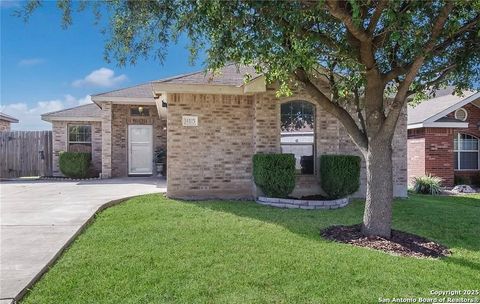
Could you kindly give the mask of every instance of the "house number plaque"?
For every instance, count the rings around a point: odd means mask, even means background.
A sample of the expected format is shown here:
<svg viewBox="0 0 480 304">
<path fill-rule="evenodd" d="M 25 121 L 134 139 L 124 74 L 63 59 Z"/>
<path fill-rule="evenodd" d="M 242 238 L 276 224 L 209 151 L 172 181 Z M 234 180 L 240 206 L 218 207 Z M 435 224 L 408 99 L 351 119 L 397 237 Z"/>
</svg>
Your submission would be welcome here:
<svg viewBox="0 0 480 304">
<path fill-rule="evenodd" d="M 198 126 L 198 116 L 191 116 L 186 115 L 182 116 L 182 125 L 188 127 L 194 127 Z"/>
</svg>

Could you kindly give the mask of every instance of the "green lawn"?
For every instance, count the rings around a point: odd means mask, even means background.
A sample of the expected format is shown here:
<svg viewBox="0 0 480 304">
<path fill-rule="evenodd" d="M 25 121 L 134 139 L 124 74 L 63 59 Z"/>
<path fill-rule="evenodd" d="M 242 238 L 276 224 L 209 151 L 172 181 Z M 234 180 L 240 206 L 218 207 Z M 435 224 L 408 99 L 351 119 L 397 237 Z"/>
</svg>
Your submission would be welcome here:
<svg viewBox="0 0 480 304">
<path fill-rule="evenodd" d="M 288 210 L 266 207 L 250 202 L 186 202 L 167 199 L 159 195 L 149 195 L 136 198 L 102 212 L 92 224 L 25 298 L 23 303 L 368 303 L 377 302 L 379 297 L 428 297 L 432 290 L 478 289 L 480 280 L 480 195 L 467 197 L 445 197 L 413 196 L 409 199 L 396 201 L 394 208 L 394 228 L 414 233 L 430 238 L 450 247 L 454 255 L 437 260 L 393 256 L 378 251 L 325 241 L 319 235 L 320 229 L 335 224 L 352 224 L 362 222 L 363 202 L 355 202 L 344 209 L 320 211 Z"/>
</svg>

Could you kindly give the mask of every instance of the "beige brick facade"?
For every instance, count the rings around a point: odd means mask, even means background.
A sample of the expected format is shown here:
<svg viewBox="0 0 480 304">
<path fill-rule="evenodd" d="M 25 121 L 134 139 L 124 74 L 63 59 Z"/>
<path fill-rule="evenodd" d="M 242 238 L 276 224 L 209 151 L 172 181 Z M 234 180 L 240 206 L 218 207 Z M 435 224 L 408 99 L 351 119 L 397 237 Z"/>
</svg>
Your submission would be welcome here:
<svg viewBox="0 0 480 304">
<path fill-rule="evenodd" d="M 102 170 L 102 134 L 101 123 L 93 121 L 88 122 L 82 121 L 52 121 L 53 141 L 53 155 L 52 159 L 53 163 L 53 176 L 64 176 L 60 171 L 59 164 L 59 154 L 63 151 L 68 151 L 68 125 L 90 125 L 92 134 L 92 163 L 94 170 L 98 175 Z"/>
<path fill-rule="evenodd" d="M 3 120 L 0 119 L 0 132 L 6 132 L 10 131 L 11 127 L 11 123 L 9 121 Z"/>
<path fill-rule="evenodd" d="M 167 157 L 168 161 L 167 178 L 167 194 L 173 197 L 194 198 L 240 198 L 251 197 L 252 192 L 251 165 L 251 158 L 254 153 L 253 137 L 254 129 L 254 96 L 249 96 L 173 94 L 168 94 L 168 142 Z M 198 127 L 183 127 L 182 122 L 182 115 L 193 115 L 198 116 Z"/>
<path fill-rule="evenodd" d="M 167 191 L 169 196 L 184 198 L 250 198 L 259 194 L 253 182 L 251 161 L 253 154 L 260 152 L 271 153 L 280 151 L 280 103 L 292 100 L 302 100 L 311 101 L 310 96 L 297 92 L 292 98 L 276 99 L 274 90 L 270 90 L 265 93 L 248 96 L 173 94 L 168 94 L 168 184 Z M 324 154 L 352 154 L 361 155 L 341 124 L 330 114 L 316 105 L 316 122 L 315 159 Z M 394 190 L 396 196 L 403 197 L 407 195 L 406 130 L 406 112 L 399 121 L 393 142 Z M 310 194 L 317 194 L 319 189 L 313 177 L 298 177 L 295 193 Z M 198 116 L 198 127 L 184 127 L 182 123 L 182 115 L 191 115 Z M 365 197 L 365 162 L 362 161 L 362 180 L 360 190 L 354 196 Z"/>
<path fill-rule="evenodd" d="M 142 106 L 145 110 L 149 112 L 149 116 L 143 116 L 137 117 L 129 115 L 132 105 L 127 105 L 113 104 L 111 109 L 111 177 L 123 177 L 128 176 L 128 125 L 153 125 L 153 151 L 166 148 L 167 139 L 166 138 L 167 133 L 166 128 L 166 120 L 159 117 L 156 106 L 148 105 L 135 105 L 134 107 Z M 105 158 L 108 163 L 108 156 Z"/>
</svg>

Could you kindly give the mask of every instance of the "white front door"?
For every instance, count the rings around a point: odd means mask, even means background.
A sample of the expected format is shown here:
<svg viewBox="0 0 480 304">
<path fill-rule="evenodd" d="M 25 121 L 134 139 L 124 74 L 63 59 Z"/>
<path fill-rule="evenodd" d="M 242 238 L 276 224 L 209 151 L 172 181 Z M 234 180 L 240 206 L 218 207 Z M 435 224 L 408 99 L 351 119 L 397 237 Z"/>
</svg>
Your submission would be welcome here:
<svg viewBox="0 0 480 304">
<path fill-rule="evenodd" d="M 129 174 L 152 174 L 153 164 L 153 146 L 152 125 L 128 125 L 128 160 Z"/>
</svg>

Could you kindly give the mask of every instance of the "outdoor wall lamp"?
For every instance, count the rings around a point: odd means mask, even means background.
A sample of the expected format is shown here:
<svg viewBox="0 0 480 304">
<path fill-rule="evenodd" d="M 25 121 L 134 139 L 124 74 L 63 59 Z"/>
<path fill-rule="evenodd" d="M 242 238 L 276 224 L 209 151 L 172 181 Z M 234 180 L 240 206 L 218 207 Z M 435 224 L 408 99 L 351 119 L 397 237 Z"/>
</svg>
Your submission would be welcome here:
<svg viewBox="0 0 480 304">
<path fill-rule="evenodd" d="M 138 111 L 141 115 L 143 112 L 144 108 L 141 106 L 138 107 Z"/>
</svg>

